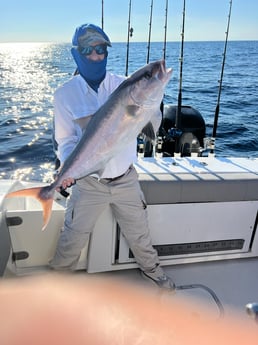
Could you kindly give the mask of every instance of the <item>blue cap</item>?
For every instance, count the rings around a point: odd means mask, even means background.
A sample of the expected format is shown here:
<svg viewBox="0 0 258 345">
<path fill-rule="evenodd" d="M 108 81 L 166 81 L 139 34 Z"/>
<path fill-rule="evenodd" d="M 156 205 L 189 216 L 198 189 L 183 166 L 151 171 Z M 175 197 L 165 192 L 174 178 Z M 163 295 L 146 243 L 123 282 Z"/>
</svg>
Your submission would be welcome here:
<svg viewBox="0 0 258 345">
<path fill-rule="evenodd" d="M 84 47 L 91 45 L 95 43 L 100 43 L 105 44 L 109 46 L 111 46 L 111 42 L 110 42 L 109 38 L 101 28 L 93 24 L 84 24 L 78 27 L 77 27 L 73 36 L 72 41 L 73 46 L 77 46 Z"/>
</svg>

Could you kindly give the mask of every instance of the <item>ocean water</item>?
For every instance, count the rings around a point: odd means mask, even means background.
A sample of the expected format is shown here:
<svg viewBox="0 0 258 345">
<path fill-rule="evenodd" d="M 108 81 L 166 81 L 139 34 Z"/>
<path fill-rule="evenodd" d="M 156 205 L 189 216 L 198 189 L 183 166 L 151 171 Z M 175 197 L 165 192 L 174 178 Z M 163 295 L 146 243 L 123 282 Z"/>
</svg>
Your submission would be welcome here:
<svg viewBox="0 0 258 345">
<path fill-rule="evenodd" d="M 53 94 L 56 88 L 73 75 L 75 69 L 75 65 L 70 53 L 70 44 L 38 43 L 6 43 L 0 45 L 0 178 L 17 178 L 21 180 L 39 180 L 47 182 L 52 179 L 55 158 L 52 145 Z M 215 151 L 217 156 L 230 156 L 253 157 L 258 155 L 258 41 L 228 41 L 221 96 Z M 185 42 L 184 47 L 182 94 L 182 105 L 189 105 L 200 111 L 206 123 L 206 135 L 211 137 L 218 92 L 224 47 L 224 42 Z M 164 104 L 177 104 L 179 81 L 179 72 L 180 42 L 168 42 L 166 49 L 166 60 L 167 66 L 172 67 L 174 71 L 165 93 Z M 114 43 L 109 51 L 108 70 L 125 75 L 127 43 Z M 129 74 L 145 64 L 147 53 L 147 43 L 131 43 L 129 47 L 129 57 L 128 70 Z M 150 43 L 150 61 L 162 58 L 163 54 L 163 42 Z"/>
</svg>

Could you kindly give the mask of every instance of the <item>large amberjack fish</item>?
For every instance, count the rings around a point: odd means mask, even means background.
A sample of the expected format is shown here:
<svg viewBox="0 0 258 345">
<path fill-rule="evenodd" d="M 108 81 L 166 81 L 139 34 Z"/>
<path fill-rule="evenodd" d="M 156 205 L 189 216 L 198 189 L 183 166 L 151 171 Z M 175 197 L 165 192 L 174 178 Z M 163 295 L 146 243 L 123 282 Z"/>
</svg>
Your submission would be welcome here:
<svg viewBox="0 0 258 345">
<path fill-rule="evenodd" d="M 37 198 L 41 203 L 43 208 L 43 231 L 46 227 L 50 218 L 55 190 L 60 187 L 65 179 L 70 178 L 77 180 L 94 173 L 100 176 L 107 162 L 119 152 L 124 150 L 135 139 L 145 126 L 151 123 L 156 127 L 161 121 L 160 106 L 164 94 L 164 90 L 171 76 L 172 72 L 171 68 L 166 69 L 164 59 L 150 63 L 138 70 L 122 82 L 119 86 L 110 96 L 106 103 L 100 107 L 89 122 L 80 140 L 68 158 L 67 158 L 53 183 L 47 186 L 24 189 L 8 193 L 5 197 L 23 197 L 25 196 Z"/>
</svg>

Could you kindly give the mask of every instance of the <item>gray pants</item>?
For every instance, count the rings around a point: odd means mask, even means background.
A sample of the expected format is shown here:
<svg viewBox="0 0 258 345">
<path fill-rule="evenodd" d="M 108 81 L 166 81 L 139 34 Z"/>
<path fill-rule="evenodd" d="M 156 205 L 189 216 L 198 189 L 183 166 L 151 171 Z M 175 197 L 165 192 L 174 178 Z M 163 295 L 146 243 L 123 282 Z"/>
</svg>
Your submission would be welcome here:
<svg viewBox="0 0 258 345">
<path fill-rule="evenodd" d="M 99 180 L 93 177 L 86 177 L 78 181 L 72 188 L 72 192 L 69 198 L 65 216 L 64 229 L 61 233 L 58 243 L 55 256 L 50 264 L 54 269 L 75 269 L 82 250 L 86 244 L 89 236 L 93 229 L 98 218 L 105 208 L 110 205 L 114 216 L 138 264 L 143 271 L 151 271 L 159 265 L 159 259 L 156 251 L 152 245 L 148 226 L 146 206 L 143 194 L 140 187 L 136 170 L 133 166 L 120 178 L 113 181 Z"/>
</svg>

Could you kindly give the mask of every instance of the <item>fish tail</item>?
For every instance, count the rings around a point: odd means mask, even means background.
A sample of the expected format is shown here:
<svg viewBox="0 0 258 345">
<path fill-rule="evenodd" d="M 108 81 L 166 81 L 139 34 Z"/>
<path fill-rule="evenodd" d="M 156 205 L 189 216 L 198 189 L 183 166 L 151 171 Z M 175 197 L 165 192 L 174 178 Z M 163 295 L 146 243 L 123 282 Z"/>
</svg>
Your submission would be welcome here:
<svg viewBox="0 0 258 345">
<path fill-rule="evenodd" d="M 52 207 L 54 196 L 54 191 L 49 188 L 51 186 L 46 186 L 44 187 L 36 187 L 25 189 L 23 189 L 6 194 L 5 198 L 20 197 L 31 197 L 35 198 L 41 203 L 43 211 L 43 223 L 42 232 L 46 228 L 51 216 L 52 211 Z"/>
</svg>

